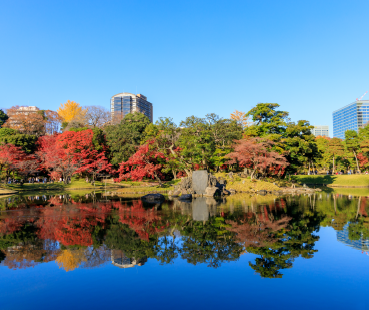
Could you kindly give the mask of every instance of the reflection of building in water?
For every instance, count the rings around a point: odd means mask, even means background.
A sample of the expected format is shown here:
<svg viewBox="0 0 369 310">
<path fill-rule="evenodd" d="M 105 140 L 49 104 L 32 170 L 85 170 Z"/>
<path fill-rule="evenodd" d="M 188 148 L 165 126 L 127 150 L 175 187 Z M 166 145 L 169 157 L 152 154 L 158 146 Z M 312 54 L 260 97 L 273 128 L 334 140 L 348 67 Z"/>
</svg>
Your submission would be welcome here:
<svg viewBox="0 0 369 310">
<path fill-rule="evenodd" d="M 361 251 L 365 251 L 365 252 L 369 251 L 369 240 L 367 239 L 360 238 L 359 240 L 353 240 L 349 239 L 349 223 L 350 225 L 349 221 L 343 228 L 343 230 L 339 231 L 337 231 L 337 240 L 351 247 Z"/>
<path fill-rule="evenodd" d="M 147 257 L 144 257 L 139 259 L 129 258 L 125 255 L 123 251 L 119 250 L 112 250 L 111 253 L 111 260 L 113 265 L 118 267 L 121 268 L 129 268 L 137 266 L 143 266 L 147 261 Z"/>
</svg>

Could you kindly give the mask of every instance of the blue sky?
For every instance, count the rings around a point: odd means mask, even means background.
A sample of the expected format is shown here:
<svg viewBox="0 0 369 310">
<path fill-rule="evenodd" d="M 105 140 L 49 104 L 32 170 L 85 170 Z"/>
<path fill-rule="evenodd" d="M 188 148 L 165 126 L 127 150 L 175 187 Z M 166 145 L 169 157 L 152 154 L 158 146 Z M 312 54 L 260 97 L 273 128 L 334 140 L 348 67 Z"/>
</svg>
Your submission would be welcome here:
<svg viewBox="0 0 369 310">
<path fill-rule="evenodd" d="M 369 1 L 214 1 L 56 1 L 38 1 L 0 0 L 0 108 L 8 108 L 13 105 L 35 105 L 43 109 L 57 109 L 62 102 L 73 100 L 83 105 L 100 105 L 109 108 L 110 96 L 123 91 L 145 94 L 154 106 L 154 120 L 161 116 L 169 116 L 178 122 L 191 115 L 202 116 L 211 112 L 227 118 L 235 109 L 247 111 L 259 102 L 279 103 L 283 110 L 289 111 L 292 120 L 307 119 L 313 124 L 332 124 L 332 111 L 353 101 L 369 89 L 368 64 L 369 55 L 368 22 Z"/>
</svg>

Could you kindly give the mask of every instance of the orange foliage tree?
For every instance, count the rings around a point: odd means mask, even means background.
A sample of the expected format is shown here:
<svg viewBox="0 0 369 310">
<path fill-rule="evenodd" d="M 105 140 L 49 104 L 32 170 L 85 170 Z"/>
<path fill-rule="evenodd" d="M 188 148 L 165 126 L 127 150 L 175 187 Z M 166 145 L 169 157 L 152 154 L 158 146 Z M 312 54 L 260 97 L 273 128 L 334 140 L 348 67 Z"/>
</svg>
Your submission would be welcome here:
<svg viewBox="0 0 369 310">
<path fill-rule="evenodd" d="M 250 119 L 246 114 L 245 112 L 241 112 L 241 111 L 236 110 L 230 115 L 231 117 L 231 119 L 236 121 L 238 125 L 242 126 L 243 129 L 251 125 Z"/>
</svg>

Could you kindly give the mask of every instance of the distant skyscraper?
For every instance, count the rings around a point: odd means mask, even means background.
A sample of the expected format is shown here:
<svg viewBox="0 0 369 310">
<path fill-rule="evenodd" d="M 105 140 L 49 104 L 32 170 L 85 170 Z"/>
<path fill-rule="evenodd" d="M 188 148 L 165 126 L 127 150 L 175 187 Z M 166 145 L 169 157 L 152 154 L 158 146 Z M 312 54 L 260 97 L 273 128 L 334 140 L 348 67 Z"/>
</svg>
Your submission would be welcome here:
<svg viewBox="0 0 369 310">
<path fill-rule="evenodd" d="M 329 126 L 321 125 L 316 125 L 318 126 L 314 126 L 314 128 L 312 130 L 312 134 L 316 136 L 325 136 L 329 137 Z"/>
<path fill-rule="evenodd" d="M 148 102 L 146 97 L 141 94 L 137 94 L 137 95 L 130 93 L 123 92 L 113 96 L 111 99 L 111 110 L 113 122 L 119 121 L 127 115 L 127 114 L 135 112 L 140 112 L 147 116 L 152 123 L 153 121 L 153 107 L 152 103 Z"/>
<path fill-rule="evenodd" d="M 364 127 L 369 121 L 369 100 L 358 100 L 337 110 L 333 112 L 333 136 L 338 138 L 345 139 L 345 130 L 354 130 L 358 132 L 359 128 Z"/>
</svg>

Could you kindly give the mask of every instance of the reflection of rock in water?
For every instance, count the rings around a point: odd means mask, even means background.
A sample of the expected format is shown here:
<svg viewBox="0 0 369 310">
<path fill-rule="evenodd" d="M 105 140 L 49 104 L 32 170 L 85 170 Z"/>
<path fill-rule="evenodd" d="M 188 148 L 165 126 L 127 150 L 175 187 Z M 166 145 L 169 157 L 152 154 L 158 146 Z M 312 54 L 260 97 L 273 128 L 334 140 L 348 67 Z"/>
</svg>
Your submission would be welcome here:
<svg viewBox="0 0 369 310">
<path fill-rule="evenodd" d="M 192 202 L 187 202 L 176 199 L 174 202 L 174 209 L 177 210 L 181 210 L 181 214 L 186 215 L 191 215 L 192 213 Z"/>
<path fill-rule="evenodd" d="M 174 210 L 181 210 L 182 215 L 191 215 L 194 221 L 207 221 L 211 217 L 216 216 L 217 208 L 219 202 L 213 198 L 199 197 L 201 198 L 196 198 L 191 202 L 187 202 L 181 201 L 177 199 L 174 202 Z"/>
<path fill-rule="evenodd" d="M 139 259 L 129 258 L 125 255 L 123 251 L 119 250 L 112 250 L 111 253 L 111 260 L 113 265 L 118 267 L 121 268 L 129 268 L 137 266 L 141 266 L 145 264 L 147 261 L 147 257 L 144 257 Z"/>
<path fill-rule="evenodd" d="M 197 198 L 193 201 L 192 206 L 192 212 L 193 220 L 198 221 L 206 221 L 211 217 L 216 216 L 218 202 L 213 198 Z"/>
</svg>

